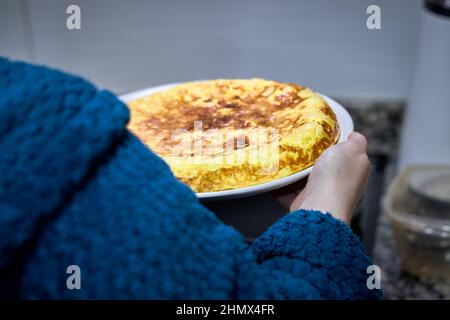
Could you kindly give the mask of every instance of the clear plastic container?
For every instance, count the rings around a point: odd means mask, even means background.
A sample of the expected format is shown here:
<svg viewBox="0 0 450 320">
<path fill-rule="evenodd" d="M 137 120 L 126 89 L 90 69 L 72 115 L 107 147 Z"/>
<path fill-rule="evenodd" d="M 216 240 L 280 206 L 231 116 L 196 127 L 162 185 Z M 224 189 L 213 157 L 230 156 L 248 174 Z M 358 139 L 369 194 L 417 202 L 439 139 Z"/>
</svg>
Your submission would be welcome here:
<svg viewBox="0 0 450 320">
<path fill-rule="evenodd" d="M 446 202 L 447 194 L 445 190 L 447 181 L 443 178 L 446 173 L 450 173 L 450 168 L 445 166 L 411 166 L 401 173 L 390 186 L 384 202 L 385 210 L 392 224 L 397 248 L 402 261 L 402 268 L 407 272 L 425 279 L 430 279 L 434 280 L 443 279 L 450 281 L 450 204 Z"/>
</svg>

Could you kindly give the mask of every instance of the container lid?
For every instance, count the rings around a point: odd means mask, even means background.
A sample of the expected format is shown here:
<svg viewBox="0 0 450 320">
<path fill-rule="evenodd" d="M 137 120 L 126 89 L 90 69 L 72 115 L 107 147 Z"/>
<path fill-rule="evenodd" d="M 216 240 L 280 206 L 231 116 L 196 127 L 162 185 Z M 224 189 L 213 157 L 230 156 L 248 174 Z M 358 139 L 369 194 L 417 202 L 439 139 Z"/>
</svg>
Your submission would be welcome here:
<svg viewBox="0 0 450 320">
<path fill-rule="evenodd" d="M 408 180 L 408 184 L 411 192 L 416 196 L 432 204 L 442 206 L 442 210 L 448 209 L 450 212 L 450 168 L 447 169 L 443 168 L 430 171 L 423 171 L 419 170 L 411 173 Z"/>
</svg>

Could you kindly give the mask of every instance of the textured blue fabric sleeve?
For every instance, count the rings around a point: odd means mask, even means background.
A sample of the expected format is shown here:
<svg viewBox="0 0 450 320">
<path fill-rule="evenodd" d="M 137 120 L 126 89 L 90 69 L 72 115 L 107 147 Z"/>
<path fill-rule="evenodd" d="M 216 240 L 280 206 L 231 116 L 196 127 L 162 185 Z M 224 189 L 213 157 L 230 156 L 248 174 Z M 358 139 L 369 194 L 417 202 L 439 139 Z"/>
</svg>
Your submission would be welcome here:
<svg viewBox="0 0 450 320">
<path fill-rule="evenodd" d="M 0 251 L 0 294 L 5 297 L 13 288 L 20 298 L 133 299 L 246 299 L 265 298 L 310 299 L 377 298 L 381 292 L 367 290 L 365 269 L 370 263 L 361 244 L 348 227 L 328 215 L 311 211 L 300 211 L 283 217 L 250 246 L 236 230 L 223 224 L 209 211 L 200 204 L 192 191 L 173 176 L 166 164 L 125 129 L 129 117 L 127 108 L 108 91 L 99 91 L 84 80 L 50 69 L 0 59 Z M 81 269 L 81 290 L 68 290 L 66 268 L 75 264 Z"/>
<path fill-rule="evenodd" d="M 252 244 L 251 249 L 251 255 L 261 267 L 273 277 L 284 279 L 284 282 L 275 282 L 275 287 L 270 292 L 270 298 L 294 298 L 333 299 L 375 299 L 383 297 L 381 290 L 368 290 L 366 283 L 368 277 L 367 267 L 372 264 L 362 244 L 347 225 L 327 214 L 317 211 L 310 211 L 300 210 L 282 218 Z M 267 285 L 264 281 L 260 283 L 248 277 L 244 272 L 240 281 L 241 285 L 245 285 L 249 287 Z M 308 289 L 305 293 L 298 289 L 303 286 Z M 259 291 L 255 287 L 252 291 Z"/>
</svg>

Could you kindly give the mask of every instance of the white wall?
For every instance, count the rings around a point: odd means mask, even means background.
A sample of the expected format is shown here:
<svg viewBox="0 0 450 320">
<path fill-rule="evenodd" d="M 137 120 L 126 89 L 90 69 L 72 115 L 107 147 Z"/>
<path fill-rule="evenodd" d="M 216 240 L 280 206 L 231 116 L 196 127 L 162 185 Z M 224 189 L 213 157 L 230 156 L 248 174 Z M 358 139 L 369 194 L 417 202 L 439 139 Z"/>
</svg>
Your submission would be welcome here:
<svg viewBox="0 0 450 320">
<path fill-rule="evenodd" d="M 344 97 L 403 97 L 407 95 L 415 53 L 419 24 L 420 0 L 309 0 L 242 0 L 236 1 L 212 0 L 128 0 L 0 0 L 0 55 L 46 64 L 83 75 L 99 85 L 120 93 L 162 83 L 220 77 L 263 77 L 277 80 L 298 82 L 333 96 Z M 379 4 L 382 11 L 382 30 L 371 31 L 366 28 L 366 9 L 369 4 Z M 82 30 L 66 30 L 66 6 L 77 3 L 81 8 Z"/>
</svg>

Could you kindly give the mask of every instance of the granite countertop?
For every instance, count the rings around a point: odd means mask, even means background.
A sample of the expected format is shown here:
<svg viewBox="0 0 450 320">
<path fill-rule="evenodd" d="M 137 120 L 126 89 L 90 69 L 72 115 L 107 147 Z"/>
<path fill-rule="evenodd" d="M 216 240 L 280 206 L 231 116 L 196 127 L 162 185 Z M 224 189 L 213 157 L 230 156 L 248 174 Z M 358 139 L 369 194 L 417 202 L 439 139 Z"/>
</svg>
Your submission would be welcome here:
<svg viewBox="0 0 450 320">
<path fill-rule="evenodd" d="M 355 123 L 355 129 L 365 134 L 369 141 L 368 149 L 370 154 L 380 154 L 388 156 L 388 163 L 385 169 L 384 177 L 383 195 L 396 173 L 397 156 L 402 122 L 405 105 L 405 101 L 384 101 L 345 99 L 337 99 L 351 114 Z M 386 299 L 450 299 L 450 283 L 441 282 L 435 283 L 423 281 L 402 271 L 400 258 L 396 250 L 392 227 L 385 214 L 381 211 L 377 224 L 377 229 L 373 254 L 374 262 L 382 269 L 382 285 Z"/>
<path fill-rule="evenodd" d="M 399 144 L 399 140 L 403 117 L 403 111 L 405 107 L 405 102 L 401 100 L 383 101 L 360 99 L 335 99 L 340 103 L 349 111 L 353 119 L 356 131 L 363 133 L 368 139 L 368 152 L 372 154 L 383 154 L 392 157 L 396 157 Z"/>
</svg>

